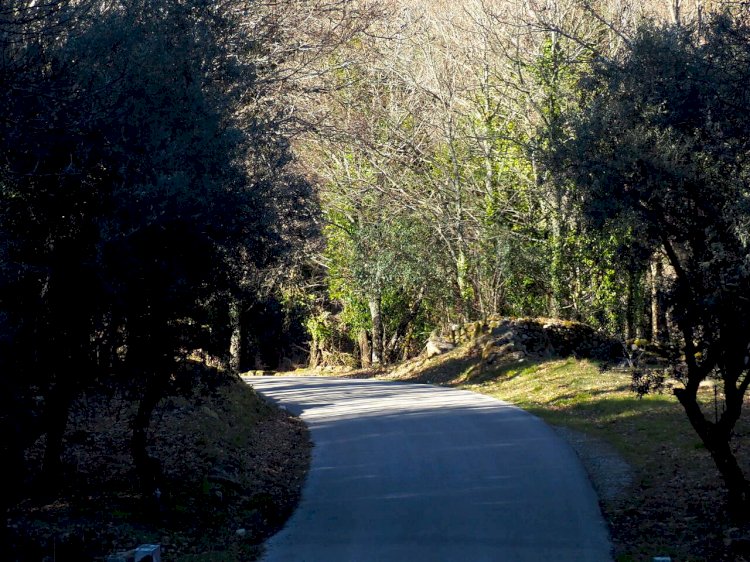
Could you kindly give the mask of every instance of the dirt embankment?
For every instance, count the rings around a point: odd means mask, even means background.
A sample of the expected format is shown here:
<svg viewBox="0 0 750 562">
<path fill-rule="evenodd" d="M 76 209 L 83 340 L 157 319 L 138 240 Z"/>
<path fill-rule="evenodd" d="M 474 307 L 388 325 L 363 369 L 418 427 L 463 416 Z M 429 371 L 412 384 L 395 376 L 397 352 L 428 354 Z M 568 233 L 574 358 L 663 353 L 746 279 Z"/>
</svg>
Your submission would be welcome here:
<svg viewBox="0 0 750 562">
<path fill-rule="evenodd" d="M 311 442 L 303 422 L 264 402 L 250 387 L 237 380 L 205 397 L 193 399 L 176 398 L 163 402 L 155 414 L 150 437 L 150 454 L 161 461 L 166 482 L 157 503 L 142 498 L 129 454 L 130 422 L 134 405 L 118 397 L 88 396 L 77 402 L 66 437 L 64 488 L 55 498 L 27 497 L 9 514 L 10 560 L 102 560 L 106 555 L 131 549 L 143 543 L 160 543 L 163 560 L 254 560 L 259 556 L 262 542 L 281 527 L 296 505 L 310 461 Z M 36 466 L 44 441 L 29 453 L 29 466 Z"/>
</svg>

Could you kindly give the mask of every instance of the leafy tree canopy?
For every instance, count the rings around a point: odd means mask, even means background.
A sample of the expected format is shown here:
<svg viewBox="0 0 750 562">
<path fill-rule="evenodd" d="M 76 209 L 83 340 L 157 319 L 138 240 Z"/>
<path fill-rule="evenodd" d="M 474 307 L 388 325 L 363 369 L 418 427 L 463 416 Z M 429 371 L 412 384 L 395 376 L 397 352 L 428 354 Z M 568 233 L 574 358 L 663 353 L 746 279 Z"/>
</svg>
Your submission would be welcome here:
<svg viewBox="0 0 750 562">
<path fill-rule="evenodd" d="M 701 38 L 690 27 L 645 25 L 633 40 L 630 51 L 620 60 L 599 60 L 581 86 L 585 106 L 574 121 L 574 138 L 557 149 L 551 164 L 559 180 L 575 183 L 589 225 L 606 232 L 619 224 L 632 232 L 630 254 L 639 259 L 658 249 L 665 251 L 673 270 L 671 303 L 684 343 L 684 372 L 678 372 L 685 386 L 675 391 L 691 422 L 717 463 L 735 504 L 748 504 L 748 483 L 730 451 L 729 440 L 750 381 L 748 370 L 750 350 L 750 247 L 747 233 L 750 219 L 750 95 L 750 29 L 745 22 L 725 15 L 716 17 Z M 722 382 L 728 408 L 718 420 L 707 419 L 697 402 L 698 383 L 715 374 Z"/>
</svg>

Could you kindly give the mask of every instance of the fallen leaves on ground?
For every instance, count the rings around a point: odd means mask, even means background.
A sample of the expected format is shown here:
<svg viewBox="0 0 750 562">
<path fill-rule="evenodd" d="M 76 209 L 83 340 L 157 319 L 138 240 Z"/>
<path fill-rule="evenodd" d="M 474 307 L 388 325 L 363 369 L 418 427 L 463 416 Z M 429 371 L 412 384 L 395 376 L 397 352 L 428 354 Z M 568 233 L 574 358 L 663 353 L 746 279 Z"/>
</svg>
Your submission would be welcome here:
<svg viewBox="0 0 750 562">
<path fill-rule="evenodd" d="M 133 405 L 120 397 L 86 396 L 76 404 L 66 436 L 62 490 L 54 498 L 29 495 L 13 509 L 8 520 L 11 558 L 19 561 L 72 560 L 101 560 L 110 553 L 129 550 L 146 543 L 161 543 L 163 560 L 254 560 L 260 555 L 262 542 L 281 527 L 296 505 L 309 464 L 311 444 L 306 427 L 300 420 L 264 402 L 250 387 L 236 380 L 203 398 L 172 398 L 163 402 L 154 414 L 148 452 L 162 463 L 166 485 L 156 507 L 141 496 L 129 452 L 130 429 Z M 37 467 L 44 443 L 42 438 L 29 455 L 29 467 Z"/>
</svg>

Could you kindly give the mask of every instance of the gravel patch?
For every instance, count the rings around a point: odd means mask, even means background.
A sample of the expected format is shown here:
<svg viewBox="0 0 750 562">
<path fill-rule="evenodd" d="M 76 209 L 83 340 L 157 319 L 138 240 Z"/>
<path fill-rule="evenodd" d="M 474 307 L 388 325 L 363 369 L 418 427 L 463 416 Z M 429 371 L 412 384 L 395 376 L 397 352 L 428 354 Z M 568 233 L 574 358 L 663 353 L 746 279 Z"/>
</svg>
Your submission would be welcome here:
<svg viewBox="0 0 750 562">
<path fill-rule="evenodd" d="M 611 445 L 602 440 L 590 436 L 584 433 L 560 426 L 553 426 L 554 430 L 571 445 L 581 460 L 587 472 L 597 494 L 602 502 L 610 502 L 618 499 L 628 492 L 634 481 L 634 473 L 632 468 L 618 453 Z"/>
</svg>

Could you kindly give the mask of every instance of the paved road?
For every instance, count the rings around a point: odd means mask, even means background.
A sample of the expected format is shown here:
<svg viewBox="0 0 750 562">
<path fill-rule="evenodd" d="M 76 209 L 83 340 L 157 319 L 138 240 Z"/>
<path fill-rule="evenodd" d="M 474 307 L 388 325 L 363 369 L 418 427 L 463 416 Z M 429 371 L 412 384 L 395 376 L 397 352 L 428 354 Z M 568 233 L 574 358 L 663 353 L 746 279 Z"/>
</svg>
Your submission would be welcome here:
<svg viewBox="0 0 750 562">
<path fill-rule="evenodd" d="M 247 381 L 263 394 L 301 417 L 308 424 L 314 444 L 312 463 L 299 506 L 283 530 L 268 541 L 265 562 L 337 562 L 402 561 L 603 562 L 611 560 L 608 534 L 592 488 L 574 452 L 545 423 L 515 407 L 479 394 L 425 385 L 309 377 L 247 377 Z"/>
</svg>

